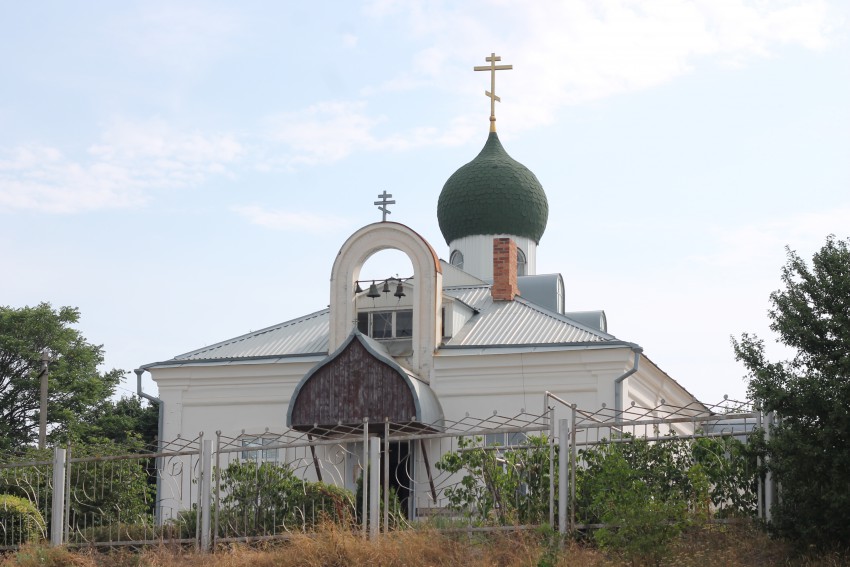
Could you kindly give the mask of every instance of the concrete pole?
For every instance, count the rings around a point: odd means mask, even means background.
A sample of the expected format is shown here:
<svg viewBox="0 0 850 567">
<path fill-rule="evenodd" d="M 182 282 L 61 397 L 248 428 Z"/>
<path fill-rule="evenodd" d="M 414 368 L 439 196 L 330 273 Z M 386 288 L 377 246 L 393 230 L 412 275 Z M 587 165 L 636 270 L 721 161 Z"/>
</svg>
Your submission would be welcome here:
<svg viewBox="0 0 850 567">
<path fill-rule="evenodd" d="M 210 551 L 211 543 L 210 517 L 211 501 L 211 488 L 212 466 L 211 461 L 212 445 L 212 441 L 204 439 L 202 445 L 202 452 L 201 459 L 202 463 L 201 484 L 200 492 L 199 496 L 200 500 L 201 526 L 201 550 L 205 553 Z"/>
<path fill-rule="evenodd" d="M 368 535 L 368 522 L 369 486 L 368 479 L 369 447 L 368 424 L 368 418 L 365 418 L 363 428 L 363 442 L 361 464 L 362 468 L 361 481 L 361 494 L 362 500 L 361 504 L 362 522 L 362 534 L 365 539 Z"/>
<path fill-rule="evenodd" d="M 380 532 L 381 519 L 379 502 L 380 504 L 380 443 L 381 441 L 379 437 L 370 437 L 369 456 L 369 505 L 370 530 L 369 533 L 370 539 L 377 539 Z"/>
<path fill-rule="evenodd" d="M 389 482 L 390 470 L 389 466 L 390 444 L 390 426 L 388 418 L 385 418 L 384 452 L 383 474 L 384 478 L 383 485 L 383 502 L 384 506 L 383 521 L 384 533 L 389 533 L 389 508 L 390 504 L 389 499 Z"/>
<path fill-rule="evenodd" d="M 54 449 L 53 470 L 53 490 L 51 508 L 51 527 L 50 540 L 51 546 L 59 546 L 63 544 L 64 526 L 65 485 L 66 463 L 66 450 L 58 447 Z"/>
<path fill-rule="evenodd" d="M 554 407 L 548 407 L 544 409 L 548 414 L 549 430 L 548 435 L 549 457 L 549 527 L 554 530 L 555 526 L 555 513 L 554 509 L 555 493 L 555 476 L 554 472 L 555 445 L 555 438 Z M 548 401 L 548 391 L 547 393 L 547 403 Z"/>
</svg>

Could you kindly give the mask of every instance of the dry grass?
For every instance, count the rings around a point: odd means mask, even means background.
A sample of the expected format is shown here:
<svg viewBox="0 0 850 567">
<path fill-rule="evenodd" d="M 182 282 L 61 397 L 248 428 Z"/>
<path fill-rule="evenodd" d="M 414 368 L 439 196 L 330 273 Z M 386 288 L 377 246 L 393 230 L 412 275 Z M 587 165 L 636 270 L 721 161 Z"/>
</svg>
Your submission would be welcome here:
<svg viewBox="0 0 850 567">
<path fill-rule="evenodd" d="M 203 555 L 168 547 L 147 549 L 138 553 L 126 550 L 105 553 L 92 551 L 71 551 L 31 545 L 2 559 L 0 567 L 280 567 L 368 567 L 515 566 L 590 567 L 628 564 L 619 558 L 607 556 L 594 548 L 571 542 L 562 549 L 549 545 L 550 537 L 537 532 L 525 532 L 482 535 L 448 535 L 426 529 L 398 531 L 373 542 L 365 541 L 358 535 L 330 525 L 311 535 L 298 536 L 286 543 L 279 543 L 262 548 L 240 545 L 222 547 L 213 555 Z M 816 558 L 793 558 L 789 547 L 766 536 L 757 530 L 743 527 L 725 528 L 715 527 L 684 535 L 674 546 L 662 565 L 689 566 L 718 565 L 736 567 L 787 565 L 834 567 L 850 564 L 847 555 L 827 555 Z"/>
</svg>

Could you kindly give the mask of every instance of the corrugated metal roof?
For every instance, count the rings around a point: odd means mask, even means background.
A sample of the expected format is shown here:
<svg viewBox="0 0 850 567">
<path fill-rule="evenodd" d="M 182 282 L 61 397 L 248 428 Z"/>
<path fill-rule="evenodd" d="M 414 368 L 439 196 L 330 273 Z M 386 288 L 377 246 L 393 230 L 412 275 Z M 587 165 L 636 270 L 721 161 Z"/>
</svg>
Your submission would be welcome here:
<svg viewBox="0 0 850 567">
<path fill-rule="evenodd" d="M 457 299 L 474 309 L 481 311 L 487 308 L 492 302 L 492 298 L 489 284 L 485 284 L 478 286 L 460 286 L 444 288 L 444 294 Z"/>
<path fill-rule="evenodd" d="M 199 360 L 278 356 L 327 352 L 329 337 L 329 308 L 308 315 L 257 331 L 176 356 L 173 360 Z"/>
<path fill-rule="evenodd" d="M 527 301 L 518 298 L 513 301 L 493 301 L 488 308 L 470 319 L 467 323 L 446 345 L 451 346 L 496 346 L 534 344 L 593 343 L 619 341 L 614 336 L 591 328 L 563 316 L 553 313 Z"/>
<path fill-rule="evenodd" d="M 466 304 L 478 311 L 455 336 L 448 341 L 447 346 L 502 346 L 531 344 L 600 343 L 617 341 L 616 337 L 584 325 L 567 317 L 549 311 L 521 298 L 511 301 L 492 301 L 489 285 L 452 287 L 444 289 L 445 294 Z M 302 317 L 176 356 L 171 361 L 195 361 L 302 355 L 328 352 L 329 330 L 329 308 Z"/>
</svg>

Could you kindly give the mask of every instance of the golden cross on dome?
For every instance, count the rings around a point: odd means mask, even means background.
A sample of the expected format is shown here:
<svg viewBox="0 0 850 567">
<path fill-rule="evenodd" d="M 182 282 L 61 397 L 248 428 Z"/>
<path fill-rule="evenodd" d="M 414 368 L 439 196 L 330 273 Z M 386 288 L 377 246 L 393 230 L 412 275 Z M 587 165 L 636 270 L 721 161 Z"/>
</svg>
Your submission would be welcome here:
<svg viewBox="0 0 850 567">
<path fill-rule="evenodd" d="M 495 123 L 495 102 L 500 101 L 500 98 L 495 93 L 495 72 L 498 70 L 511 70 L 513 65 L 496 65 L 496 61 L 501 61 L 501 57 L 496 55 L 495 53 L 491 53 L 491 56 L 485 58 L 485 61 L 489 62 L 491 65 L 483 66 L 475 66 L 474 71 L 491 71 L 491 90 L 489 91 L 485 90 L 485 95 L 491 99 L 490 132 L 496 132 Z"/>
</svg>

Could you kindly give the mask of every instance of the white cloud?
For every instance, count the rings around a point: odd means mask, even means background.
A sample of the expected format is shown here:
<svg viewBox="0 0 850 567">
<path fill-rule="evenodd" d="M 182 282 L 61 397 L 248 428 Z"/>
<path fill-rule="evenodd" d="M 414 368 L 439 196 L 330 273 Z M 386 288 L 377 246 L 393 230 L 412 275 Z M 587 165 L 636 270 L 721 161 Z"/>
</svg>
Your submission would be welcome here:
<svg viewBox="0 0 850 567">
<path fill-rule="evenodd" d="M 492 46 L 520 76 L 503 83 L 500 90 L 511 95 L 511 103 L 496 112 L 527 128 L 552 121 L 555 111 L 562 106 L 590 101 L 659 85 L 687 73 L 707 61 L 740 66 L 753 59 L 770 56 L 780 45 L 795 45 L 807 49 L 823 49 L 830 45 L 832 18 L 825 0 L 803 0 L 784 2 L 751 2 L 747 0 L 668 0 L 661 2 L 626 0 L 551 2 L 481 2 L 443 5 L 415 3 L 373 2 L 365 13 L 377 18 L 403 18 L 409 33 L 427 45 L 412 57 L 410 68 L 374 87 L 364 89 L 364 93 L 419 87 L 422 80 L 437 85 L 454 85 L 470 94 L 469 66 L 483 63 L 482 46 Z M 478 81 L 474 93 L 479 94 Z"/>
<path fill-rule="evenodd" d="M 146 203 L 150 190 L 197 185 L 212 175 L 227 173 L 227 165 L 239 159 L 243 152 L 241 146 L 232 136 L 177 132 L 162 120 L 139 122 L 116 120 L 103 132 L 100 142 L 90 147 L 84 159 L 74 159 L 55 148 L 43 145 L 20 146 L 0 154 L 0 210 L 32 210 L 55 213 L 67 213 L 138 206 Z"/>
<path fill-rule="evenodd" d="M 351 224 L 348 220 L 324 214 L 318 214 L 277 210 L 270 210 L 254 205 L 232 207 L 232 210 L 252 224 L 275 230 L 314 233 L 326 232 L 329 227 L 336 229 L 344 228 Z"/>
<path fill-rule="evenodd" d="M 133 182 L 127 170 L 122 167 L 101 163 L 82 165 L 71 160 L 54 148 L 32 145 L 16 148 L 0 159 L 0 210 L 33 210 L 55 213 L 67 213 L 100 209 L 136 206 L 145 202 L 145 197 L 139 190 L 138 184 Z"/>
<path fill-rule="evenodd" d="M 346 33 L 342 35 L 342 42 L 343 46 L 349 49 L 355 48 L 358 44 L 359 38 L 355 35 L 350 33 Z"/>
<path fill-rule="evenodd" d="M 283 160 L 285 166 L 310 165 L 329 163 L 343 159 L 357 151 L 402 151 L 426 146 L 441 145 L 459 145 L 474 135 L 475 130 L 467 118 L 455 118 L 448 128 L 441 130 L 435 127 L 422 127 L 383 136 L 376 133 L 376 128 L 387 120 L 384 116 L 368 114 L 366 102 L 336 101 L 318 103 L 301 111 L 278 114 L 267 119 L 269 134 L 274 141 L 285 144 L 291 151 Z M 269 167 L 269 162 L 260 167 Z"/>
</svg>

